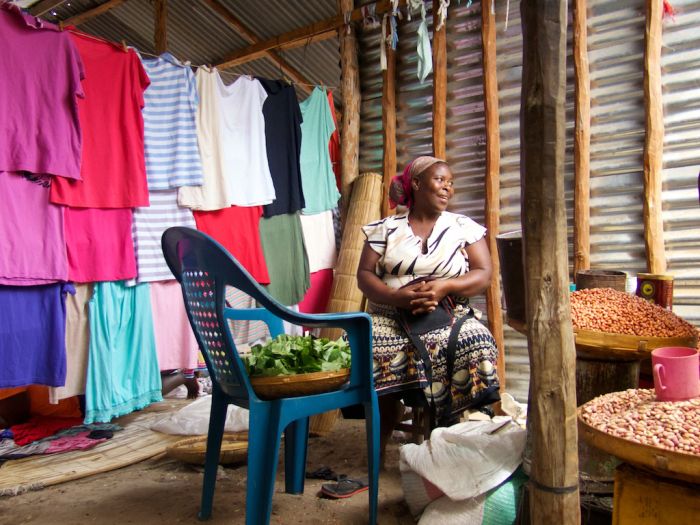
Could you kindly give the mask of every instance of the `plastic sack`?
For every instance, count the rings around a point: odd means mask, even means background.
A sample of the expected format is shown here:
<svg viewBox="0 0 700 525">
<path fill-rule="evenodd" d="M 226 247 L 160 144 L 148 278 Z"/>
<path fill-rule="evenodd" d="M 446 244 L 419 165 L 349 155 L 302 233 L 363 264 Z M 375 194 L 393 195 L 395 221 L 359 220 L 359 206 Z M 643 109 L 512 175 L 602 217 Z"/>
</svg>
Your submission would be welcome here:
<svg viewBox="0 0 700 525">
<path fill-rule="evenodd" d="M 401 480 L 406 500 L 413 516 L 418 517 L 428 505 L 444 496 L 453 502 L 465 503 L 465 508 L 475 504 L 479 506 L 484 502 L 468 501 L 481 497 L 508 479 L 521 463 L 527 432 L 507 416 L 501 416 L 485 421 L 470 421 L 447 428 L 437 428 L 432 432 L 430 440 L 419 445 L 407 444 L 400 448 L 400 462 Z M 442 515 L 440 525 L 445 525 L 449 522 Z M 469 523 L 482 523 L 479 521 L 469 521 Z M 421 520 L 422 524 L 430 522 Z"/>
<path fill-rule="evenodd" d="M 212 396 L 208 395 L 199 398 L 185 407 L 156 421 L 151 427 L 152 430 L 168 434 L 179 435 L 204 435 L 208 433 Z M 247 431 L 249 427 L 249 410 L 233 405 L 229 405 L 224 430 L 226 432 L 238 432 Z"/>
</svg>

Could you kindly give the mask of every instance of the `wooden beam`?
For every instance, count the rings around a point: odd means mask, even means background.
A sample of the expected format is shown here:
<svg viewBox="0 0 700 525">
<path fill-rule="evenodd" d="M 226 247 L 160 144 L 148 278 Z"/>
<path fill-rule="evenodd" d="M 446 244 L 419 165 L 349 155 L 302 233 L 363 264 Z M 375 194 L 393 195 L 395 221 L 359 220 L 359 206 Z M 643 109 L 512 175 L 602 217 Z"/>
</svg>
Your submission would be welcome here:
<svg viewBox="0 0 700 525">
<path fill-rule="evenodd" d="M 575 184 L 574 193 L 574 279 L 579 271 L 590 269 L 590 140 L 591 136 L 590 119 L 590 89 L 589 66 L 587 46 L 587 0 L 573 0 L 573 41 L 575 96 L 575 118 L 574 169 Z"/>
<path fill-rule="evenodd" d="M 531 369 L 528 426 L 532 455 L 529 488 L 530 524 L 580 525 L 575 380 L 575 352 L 570 312 L 566 214 L 564 194 L 566 62 L 567 0 L 533 0 L 521 2 L 523 49 L 520 134 L 521 140 L 521 217 L 524 245 L 528 346 Z"/>
<path fill-rule="evenodd" d="M 485 218 L 489 250 L 492 255 L 492 267 L 493 271 L 490 284 L 486 294 L 487 302 L 487 312 L 489 327 L 498 347 L 498 359 L 497 368 L 501 391 L 506 391 L 505 355 L 503 316 L 501 305 L 500 266 L 496 238 L 499 233 L 500 213 L 500 142 L 498 88 L 496 65 L 496 26 L 495 15 L 492 10 L 495 0 L 482 0 L 481 8 L 482 22 L 481 34 L 482 43 L 485 125 L 486 131 Z"/>
<path fill-rule="evenodd" d="M 29 8 L 29 12 L 33 15 L 38 17 L 54 9 L 67 1 L 68 0 L 42 0 Z"/>
<path fill-rule="evenodd" d="M 110 10 L 119 6 L 128 0 L 109 0 L 104 2 L 96 7 L 73 16 L 63 21 L 63 25 L 68 26 L 77 26 L 84 23 L 93 18 L 105 13 Z"/>
<path fill-rule="evenodd" d="M 447 76 L 446 26 L 445 23 L 440 30 L 433 33 L 433 47 L 432 47 L 433 59 L 433 155 L 439 158 L 446 159 L 446 118 Z M 433 10 L 433 27 L 437 27 L 437 10 Z"/>
<path fill-rule="evenodd" d="M 645 140 L 643 155 L 644 177 L 644 202 L 643 213 L 647 268 L 650 273 L 663 274 L 667 270 L 663 235 L 662 204 L 663 139 L 664 135 L 663 110 L 663 101 L 661 79 L 661 60 L 663 4 L 655 0 L 646 0 L 646 15 L 644 69 Z"/>
<path fill-rule="evenodd" d="M 357 22 L 364 16 L 360 8 L 356 9 L 351 8 L 347 11 L 343 11 L 338 15 L 282 34 L 256 43 L 243 49 L 237 50 L 226 56 L 216 67 L 224 69 L 245 63 L 262 57 L 265 51 L 278 48 L 285 49 L 302 46 L 313 41 L 318 41 L 336 37 L 339 28 L 344 27 L 345 23 L 343 12 L 351 11 L 351 22 Z M 380 15 L 391 10 L 391 2 L 387 0 L 381 0 L 375 3 L 375 14 Z M 403 0 L 399 3 L 406 3 Z"/>
<path fill-rule="evenodd" d="M 382 217 L 385 217 L 393 213 L 389 206 L 388 193 L 392 177 L 396 175 L 397 168 L 396 141 L 396 53 L 390 45 L 386 45 L 386 54 L 387 69 L 382 74 L 383 81 L 382 92 L 382 123 L 383 145 L 383 184 Z"/>
<path fill-rule="evenodd" d="M 167 51 L 167 0 L 154 0 L 154 45 L 156 53 L 159 55 Z"/>
<path fill-rule="evenodd" d="M 338 31 L 340 46 L 341 72 L 341 95 L 344 119 L 343 117 L 340 136 L 341 142 L 341 211 L 344 219 L 349 202 L 351 186 L 359 174 L 359 154 L 360 106 L 360 88 L 358 58 L 358 46 L 355 27 L 351 24 L 347 30 L 343 29 Z M 353 0 L 338 0 L 339 9 L 341 13 L 350 12 L 353 8 Z"/>
<path fill-rule="evenodd" d="M 236 17 L 222 4 L 217 0 L 199 0 L 207 6 L 242 37 L 250 43 L 256 43 L 260 40 L 251 30 Z M 274 51 L 268 51 L 265 56 L 277 64 L 280 68 L 297 86 L 303 93 L 310 94 L 313 88 L 312 84 L 301 72 L 291 65 Z"/>
</svg>

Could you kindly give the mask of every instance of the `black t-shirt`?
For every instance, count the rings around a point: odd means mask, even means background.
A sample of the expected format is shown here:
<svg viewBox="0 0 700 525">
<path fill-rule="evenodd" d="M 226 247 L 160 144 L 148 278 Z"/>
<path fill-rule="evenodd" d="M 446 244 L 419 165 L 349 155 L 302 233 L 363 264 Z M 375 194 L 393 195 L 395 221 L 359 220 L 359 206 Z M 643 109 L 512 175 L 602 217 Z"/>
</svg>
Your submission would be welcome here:
<svg viewBox="0 0 700 525">
<path fill-rule="evenodd" d="M 305 204 L 302 188 L 300 164 L 301 138 L 301 128 L 302 116 L 294 87 L 284 82 L 257 77 L 268 94 L 263 106 L 263 112 L 265 123 L 266 146 L 269 166 L 275 190 L 276 198 L 274 202 L 263 207 L 263 213 L 265 217 L 294 213 L 304 208 Z"/>
</svg>

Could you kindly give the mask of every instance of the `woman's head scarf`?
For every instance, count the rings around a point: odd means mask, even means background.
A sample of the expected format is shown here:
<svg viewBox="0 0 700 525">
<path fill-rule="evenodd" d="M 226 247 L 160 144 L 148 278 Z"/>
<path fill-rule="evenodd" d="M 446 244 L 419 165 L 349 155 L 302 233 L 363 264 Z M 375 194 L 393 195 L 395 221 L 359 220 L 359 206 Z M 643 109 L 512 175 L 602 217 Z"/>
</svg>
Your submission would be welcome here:
<svg viewBox="0 0 700 525">
<path fill-rule="evenodd" d="M 410 208 L 413 206 L 413 190 L 411 184 L 412 179 L 420 175 L 429 168 L 436 163 L 445 162 L 445 160 L 430 156 L 420 156 L 408 164 L 401 175 L 397 175 L 392 178 L 389 190 L 389 197 L 390 207 L 395 208 L 398 204 Z"/>
</svg>

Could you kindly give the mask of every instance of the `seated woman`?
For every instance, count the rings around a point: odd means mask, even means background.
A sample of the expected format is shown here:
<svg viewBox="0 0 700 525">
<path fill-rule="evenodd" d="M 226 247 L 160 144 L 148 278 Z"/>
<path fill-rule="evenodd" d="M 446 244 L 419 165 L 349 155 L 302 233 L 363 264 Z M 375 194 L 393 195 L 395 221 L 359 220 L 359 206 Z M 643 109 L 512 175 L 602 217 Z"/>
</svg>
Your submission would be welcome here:
<svg viewBox="0 0 700 525">
<path fill-rule="evenodd" d="M 499 400 L 499 385 L 495 370 L 498 351 L 494 340 L 488 329 L 474 317 L 468 298 L 483 293 L 488 286 L 492 272 L 490 255 L 485 237 L 485 229 L 466 216 L 447 211 L 448 204 L 454 193 L 453 176 L 446 162 L 433 157 L 421 156 L 408 165 L 402 175 L 394 177 L 390 190 L 391 205 L 406 205 L 409 211 L 363 226 L 366 239 L 357 273 L 359 287 L 368 299 L 373 322 L 373 346 L 375 387 L 380 397 L 382 452 L 402 411 L 399 401 L 410 390 L 422 392 L 429 401 L 439 424 L 446 425 L 456 422 L 464 409 L 481 407 Z M 439 303 L 446 297 L 453 299 L 453 324 L 440 327 L 418 336 L 430 360 L 427 374 L 433 381 L 429 384 L 421 353 L 403 327 L 400 314 L 401 309 L 416 315 L 426 315 L 440 307 Z M 448 362 L 448 342 L 452 326 L 459 329 L 452 363 Z M 418 278 L 428 278 L 420 283 L 410 283 Z"/>
</svg>

